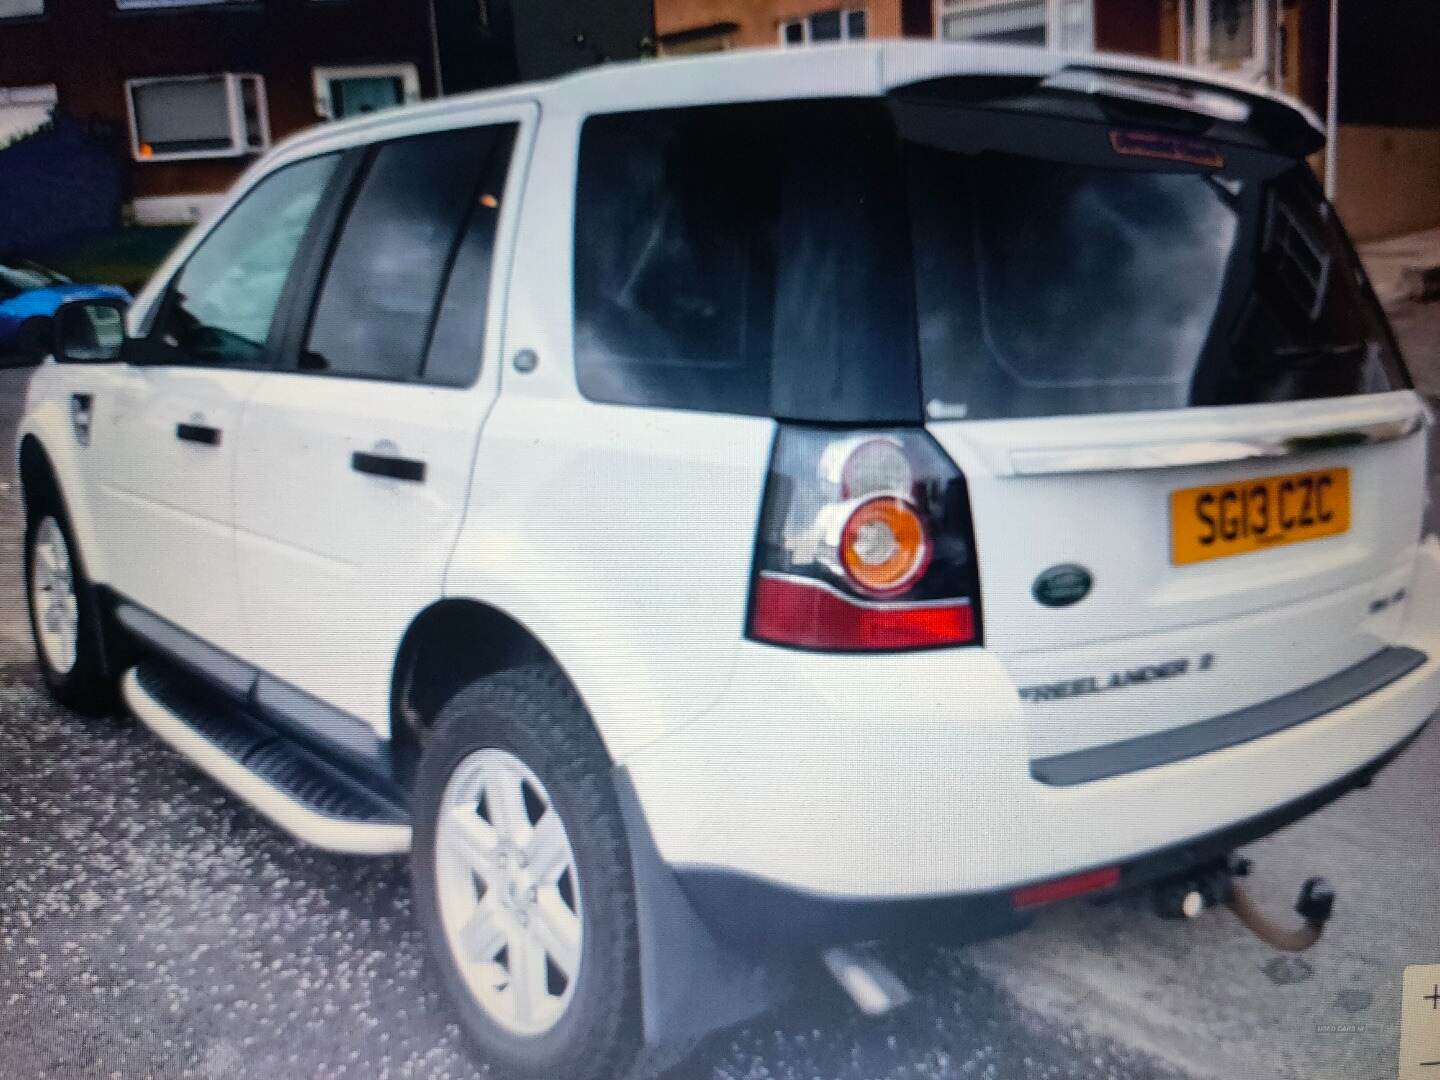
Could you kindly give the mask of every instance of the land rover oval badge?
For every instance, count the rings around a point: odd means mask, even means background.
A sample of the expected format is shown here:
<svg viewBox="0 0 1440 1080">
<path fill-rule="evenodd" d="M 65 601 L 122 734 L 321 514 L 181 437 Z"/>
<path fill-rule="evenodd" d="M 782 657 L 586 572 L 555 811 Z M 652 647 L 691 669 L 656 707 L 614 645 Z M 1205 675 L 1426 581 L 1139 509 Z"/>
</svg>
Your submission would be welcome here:
<svg viewBox="0 0 1440 1080">
<path fill-rule="evenodd" d="M 1091 573 L 1085 568 L 1076 564 L 1061 564 L 1047 569 L 1037 577 L 1032 587 L 1032 594 L 1039 603 L 1049 607 L 1062 607 L 1076 603 L 1088 595 L 1093 581 Z"/>
</svg>

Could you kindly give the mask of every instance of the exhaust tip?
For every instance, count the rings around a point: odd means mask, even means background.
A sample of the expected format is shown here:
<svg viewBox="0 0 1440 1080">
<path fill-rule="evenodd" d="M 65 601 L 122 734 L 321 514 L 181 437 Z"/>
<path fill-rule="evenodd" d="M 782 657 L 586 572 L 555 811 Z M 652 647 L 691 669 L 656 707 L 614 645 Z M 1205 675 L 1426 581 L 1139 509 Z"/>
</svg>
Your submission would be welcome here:
<svg viewBox="0 0 1440 1080">
<path fill-rule="evenodd" d="M 881 961 L 873 946 L 836 946 L 822 952 L 822 959 L 834 978 L 860 1011 L 871 1016 L 883 1015 L 907 1003 L 912 997 L 900 977 Z"/>
</svg>

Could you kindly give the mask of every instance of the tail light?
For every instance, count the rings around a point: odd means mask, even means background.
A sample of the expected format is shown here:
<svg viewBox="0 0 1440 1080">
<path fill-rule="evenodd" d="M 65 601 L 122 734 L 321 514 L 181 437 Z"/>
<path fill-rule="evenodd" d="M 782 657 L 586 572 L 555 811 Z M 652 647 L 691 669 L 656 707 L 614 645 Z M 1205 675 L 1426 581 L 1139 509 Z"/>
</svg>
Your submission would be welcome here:
<svg viewBox="0 0 1440 1080">
<path fill-rule="evenodd" d="M 924 430 L 844 431 L 786 425 L 777 436 L 761 517 L 748 626 L 750 638 L 778 645 L 828 651 L 891 651 L 981 643 L 978 578 L 967 488 L 961 473 Z"/>
</svg>

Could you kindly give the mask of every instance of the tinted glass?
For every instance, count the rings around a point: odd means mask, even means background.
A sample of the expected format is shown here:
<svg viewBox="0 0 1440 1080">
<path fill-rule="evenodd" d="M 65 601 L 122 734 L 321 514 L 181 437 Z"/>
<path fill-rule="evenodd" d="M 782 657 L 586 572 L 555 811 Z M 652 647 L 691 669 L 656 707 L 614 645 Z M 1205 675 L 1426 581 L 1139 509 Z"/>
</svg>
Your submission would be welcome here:
<svg viewBox="0 0 1440 1080">
<path fill-rule="evenodd" d="M 175 280 L 151 337 L 151 362 L 253 366 L 266 362 L 265 343 L 293 259 L 339 158 L 330 154 L 285 167 L 260 182 L 197 247 Z"/>
<path fill-rule="evenodd" d="M 376 151 L 339 238 L 324 279 L 299 367 L 304 369 L 349 376 L 402 380 L 418 378 L 446 275 L 462 233 L 480 196 L 480 187 L 494 139 L 493 129 L 469 129 L 416 137 L 381 145 Z"/>
<path fill-rule="evenodd" d="M 1358 286 L 1353 258 L 1315 195 L 1294 175 L 1275 182 L 1190 171 L 1139 171 L 990 152 L 967 155 L 917 147 L 908 155 L 925 393 L 935 415 L 976 418 L 1117 412 L 1343 395 L 1389 388 L 1401 378 L 1382 322 Z"/>
<path fill-rule="evenodd" d="M 814 14 L 809 17 L 810 33 L 811 40 L 815 42 L 833 41 L 841 39 L 841 13 L 837 11 L 831 11 Z"/>
<path fill-rule="evenodd" d="M 866 12 L 862 10 L 853 10 L 846 13 L 846 36 L 850 39 L 858 39 L 866 37 Z"/>
<path fill-rule="evenodd" d="M 798 21 L 786 23 L 784 36 L 786 44 L 802 44 L 804 41 L 804 26 L 802 22 Z"/>
<path fill-rule="evenodd" d="M 485 349 L 487 326 L 498 327 L 498 320 L 487 320 L 496 227 L 504 196 L 506 179 L 517 126 L 505 125 L 487 129 L 493 140 L 484 165 L 480 190 L 449 275 L 422 375 L 426 382 L 462 387 L 475 381 Z"/>
<path fill-rule="evenodd" d="M 589 398 L 609 402 L 829 420 L 912 419 L 919 414 L 909 257 L 893 134 L 882 102 L 822 101 L 678 109 L 591 117 L 582 132 L 576 218 L 575 347 L 579 387 Z"/>
</svg>

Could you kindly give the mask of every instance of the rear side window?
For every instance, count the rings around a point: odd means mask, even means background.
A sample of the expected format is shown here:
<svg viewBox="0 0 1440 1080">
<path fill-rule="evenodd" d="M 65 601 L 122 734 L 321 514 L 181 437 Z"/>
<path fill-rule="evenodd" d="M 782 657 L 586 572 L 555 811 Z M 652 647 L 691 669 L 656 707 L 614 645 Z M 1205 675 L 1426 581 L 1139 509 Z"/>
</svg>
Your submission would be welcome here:
<svg viewBox="0 0 1440 1080">
<path fill-rule="evenodd" d="M 325 274 L 299 365 L 301 369 L 345 376 L 407 381 L 421 378 L 452 265 L 456 267 L 456 296 L 472 307 L 470 320 L 444 319 L 447 336 L 435 358 L 436 382 L 462 385 L 472 380 L 480 359 L 490 255 L 499 203 L 496 167 L 501 185 L 513 138 L 513 124 L 417 136 L 380 145 L 374 153 L 337 241 Z"/>
<path fill-rule="evenodd" d="M 575 355 L 579 388 L 588 398 L 605 402 L 824 420 L 905 420 L 918 416 L 913 294 L 907 273 L 909 250 L 892 128 L 881 101 L 828 100 L 683 108 L 596 116 L 586 120 L 581 137 L 575 233 Z"/>
</svg>

